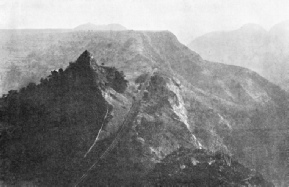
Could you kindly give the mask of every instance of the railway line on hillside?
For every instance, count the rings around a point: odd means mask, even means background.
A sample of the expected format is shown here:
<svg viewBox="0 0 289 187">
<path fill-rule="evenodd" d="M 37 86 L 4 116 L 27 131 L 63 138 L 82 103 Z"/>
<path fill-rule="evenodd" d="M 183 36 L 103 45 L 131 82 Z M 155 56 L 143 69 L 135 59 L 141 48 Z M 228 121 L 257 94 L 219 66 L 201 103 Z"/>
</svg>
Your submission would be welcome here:
<svg viewBox="0 0 289 187">
<path fill-rule="evenodd" d="M 149 73 L 148 73 L 146 78 L 144 82 L 142 84 L 139 92 L 135 98 L 130 109 L 124 119 L 120 127 L 120 128 L 116 134 L 115 138 L 109 146 L 101 155 L 82 176 L 75 184 L 74 186 L 76 187 L 80 185 L 79 184 L 83 182 L 83 181 L 88 175 L 91 170 L 102 160 L 106 158 L 119 142 L 125 133 L 130 129 L 132 124 L 132 120 L 136 117 L 139 111 L 139 110 L 144 93 L 144 91 L 150 83 L 151 77 L 153 75 L 154 71 L 153 71 Z"/>
</svg>

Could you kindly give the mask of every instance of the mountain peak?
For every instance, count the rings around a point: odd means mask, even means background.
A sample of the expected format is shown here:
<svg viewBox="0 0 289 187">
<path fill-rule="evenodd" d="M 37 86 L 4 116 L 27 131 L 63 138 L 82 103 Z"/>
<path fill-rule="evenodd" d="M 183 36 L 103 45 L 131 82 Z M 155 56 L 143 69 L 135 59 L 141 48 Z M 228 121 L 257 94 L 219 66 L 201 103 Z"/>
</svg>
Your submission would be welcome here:
<svg viewBox="0 0 289 187">
<path fill-rule="evenodd" d="M 89 51 L 85 50 L 78 58 L 76 62 L 77 64 L 81 64 L 86 66 L 90 66 L 93 59 L 93 57 Z"/>
<path fill-rule="evenodd" d="M 284 21 L 274 25 L 270 30 L 271 33 L 287 32 L 289 31 L 289 20 L 285 20 L 287 21 Z"/>
</svg>

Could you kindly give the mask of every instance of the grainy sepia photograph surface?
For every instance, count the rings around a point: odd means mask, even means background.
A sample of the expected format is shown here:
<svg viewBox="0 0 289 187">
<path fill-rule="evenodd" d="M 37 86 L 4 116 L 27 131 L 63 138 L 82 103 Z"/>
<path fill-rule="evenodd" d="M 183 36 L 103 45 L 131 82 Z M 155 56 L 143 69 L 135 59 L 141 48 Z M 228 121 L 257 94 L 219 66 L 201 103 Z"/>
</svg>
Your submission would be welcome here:
<svg viewBox="0 0 289 187">
<path fill-rule="evenodd" d="M 0 187 L 155 187 L 289 187 L 289 0 L 79 0 L 0 0 Z"/>
</svg>

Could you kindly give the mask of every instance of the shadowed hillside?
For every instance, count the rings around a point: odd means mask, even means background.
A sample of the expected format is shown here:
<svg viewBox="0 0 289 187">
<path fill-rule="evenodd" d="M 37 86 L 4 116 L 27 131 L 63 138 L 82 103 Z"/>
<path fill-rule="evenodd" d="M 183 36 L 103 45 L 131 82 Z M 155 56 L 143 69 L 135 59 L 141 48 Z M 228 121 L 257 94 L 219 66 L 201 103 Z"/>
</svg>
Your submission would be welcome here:
<svg viewBox="0 0 289 187">
<path fill-rule="evenodd" d="M 44 179 L 43 184 L 61 186 L 65 186 L 76 177 L 79 171 L 87 165 L 82 160 L 84 154 L 90 145 L 88 143 L 99 130 L 106 114 L 106 110 L 110 110 L 109 105 L 101 93 L 101 90 L 108 86 L 119 92 L 123 92 L 126 88 L 126 82 L 120 72 L 112 68 L 103 68 L 96 65 L 95 61 L 91 60 L 89 52 L 84 52 L 75 63 L 71 63 L 65 70 L 52 71 L 50 76 L 44 79 L 41 79 L 41 83 L 37 85 L 32 83 L 18 91 L 11 91 L 2 98 L 1 122 L 1 126 L 7 126 L 7 131 L 1 132 L 1 172 L 1 179 L 7 181 L 11 180 L 14 176 L 17 180 Z M 100 71 L 97 75 L 94 71 Z"/>
</svg>

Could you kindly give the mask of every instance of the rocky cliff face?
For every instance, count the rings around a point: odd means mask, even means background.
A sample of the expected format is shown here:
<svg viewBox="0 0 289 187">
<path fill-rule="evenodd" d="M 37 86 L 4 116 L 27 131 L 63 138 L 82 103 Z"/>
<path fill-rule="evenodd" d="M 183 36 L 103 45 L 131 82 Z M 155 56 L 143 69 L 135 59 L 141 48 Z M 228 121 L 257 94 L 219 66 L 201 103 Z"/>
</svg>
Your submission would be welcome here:
<svg viewBox="0 0 289 187">
<path fill-rule="evenodd" d="M 169 175 L 179 185 L 177 178 L 187 181 L 190 185 L 207 186 L 214 183 L 205 183 L 211 170 L 215 178 L 211 180 L 220 186 L 225 183 L 223 177 L 229 184 L 244 185 L 268 185 L 258 173 L 259 172 L 268 180 L 280 185 L 285 184 L 287 173 L 286 157 L 284 157 L 284 142 L 288 136 L 287 117 L 288 96 L 278 87 L 272 84 L 255 73 L 243 68 L 204 61 L 200 56 L 178 42 L 175 36 L 168 32 L 146 32 L 126 31 L 128 32 L 98 33 L 85 33 L 81 39 L 89 38 L 89 40 L 80 40 L 74 51 L 80 50 L 84 47 L 94 52 L 84 52 L 75 63 L 71 63 L 66 69 L 53 72 L 50 78 L 41 80 L 39 85 L 31 84 L 17 92 L 12 91 L 2 99 L 1 117 L 2 125 L 8 127 L 2 134 L 1 143 L 5 148 L 0 155 L 6 168 L 2 175 L 7 180 L 17 176 L 19 180 L 39 179 L 38 184 L 69 185 L 91 185 L 96 183 L 100 185 L 160 185 L 159 180 L 164 181 Z M 164 173 L 157 179 L 151 176 L 159 175 L 159 167 L 175 167 L 182 158 L 190 160 L 189 166 L 181 162 L 180 173 Z M 199 171 L 207 174 L 191 180 L 192 172 Z M 63 54 L 62 58 L 67 59 L 70 54 Z M 220 158 L 214 154 L 219 153 L 224 156 Z M 195 154 L 200 155 L 195 159 Z M 164 164 L 168 166 L 158 166 Z"/>
</svg>

